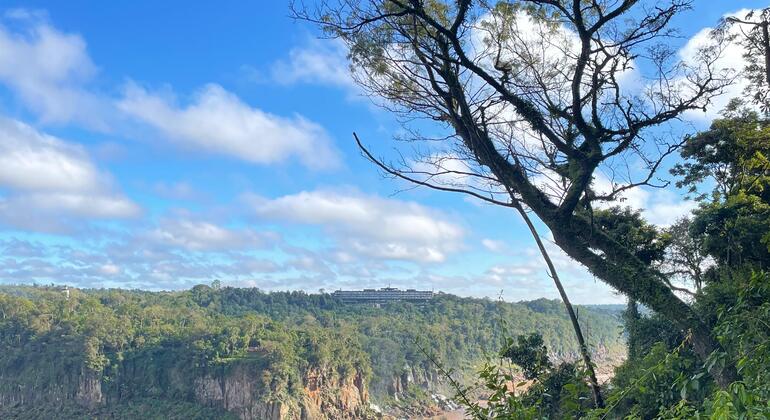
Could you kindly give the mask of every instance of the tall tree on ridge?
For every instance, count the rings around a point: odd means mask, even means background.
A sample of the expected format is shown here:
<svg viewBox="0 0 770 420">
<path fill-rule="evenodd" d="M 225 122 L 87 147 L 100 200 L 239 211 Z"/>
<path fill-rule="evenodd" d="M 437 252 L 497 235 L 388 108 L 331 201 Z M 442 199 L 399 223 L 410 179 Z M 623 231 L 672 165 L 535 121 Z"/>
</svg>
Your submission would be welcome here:
<svg viewBox="0 0 770 420">
<path fill-rule="evenodd" d="M 678 119 L 687 111 L 704 109 L 733 79 L 714 67 L 721 54 L 719 41 L 701 48 L 690 63 L 683 63 L 667 42 L 677 32 L 668 25 L 674 16 L 690 7 L 691 0 L 648 1 L 642 0 L 528 0 L 491 2 L 464 0 L 335 0 L 322 2 L 316 9 L 293 7 L 297 17 L 318 23 L 329 35 L 341 38 L 348 46 L 356 80 L 375 100 L 404 119 L 408 141 L 421 142 L 414 155 L 391 164 L 367 154 L 400 177 L 436 189 L 466 193 L 490 203 L 511 207 L 520 201 L 550 229 L 558 246 L 607 284 L 669 318 L 678 328 L 691 331 L 694 351 L 703 360 L 720 347 L 698 315 L 672 291 L 659 272 L 645 264 L 633 252 L 592 222 L 592 208 L 598 203 L 615 201 L 627 190 L 641 186 L 662 186 L 653 179 L 663 160 L 681 145 L 681 137 L 656 128 Z M 736 378 L 733 367 L 712 366 L 711 372 L 722 387 Z M 629 82 L 635 71 L 644 68 L 645 82 Z M 427 137 L 422 131 L 426 119 L 439 134 Z M 630 171 L 630 164 L 641 165 L 644 171 Z"/>
</svg>

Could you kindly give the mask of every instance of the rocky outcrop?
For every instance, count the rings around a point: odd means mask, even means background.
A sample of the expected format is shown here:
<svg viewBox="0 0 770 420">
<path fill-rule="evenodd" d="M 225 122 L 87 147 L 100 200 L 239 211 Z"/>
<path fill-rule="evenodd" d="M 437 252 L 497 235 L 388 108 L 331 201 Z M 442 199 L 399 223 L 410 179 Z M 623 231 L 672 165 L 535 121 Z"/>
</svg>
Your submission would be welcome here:
<svg viewBox="0 0 770 420">
<path fill-rule="evenodd" d="M 365 379 L 359 371 L 342 376 L 332 369 L 311 368 L 300 378 L 302 383 L 292 391 L 269 389 L 264 382 L 265 367 L 259 364 L 237 362 L 230 366 L 207 369 L 181 371 L 176 367 L 149 373 L 133 365 L 124 366 L 120 374 L 109 383 L 103 382 L 100 375 L 84 368 L 71 370 L 72 373 L 57 383 L 48 378 L 23 384 L 13 385 L 14 378 L 0 374 L 0 382 L 9 385 L 0 390 L 0 412 L 3 407 L 33 407 L 39 403 L 56 404 L 68 404 L 75 403 L 84 409 L 84 414 L 92 412 L 98 408 L 146 397 L 172 399 L 181 399 L 215 409 L 225 410 L 244 420 L 303 420 L 360 419 L 371 418 L 370 402 Z M 122 388 L 131 388 L 132 392 L 117 392 Z"/>
<path fill-rule="evenodd" d="M 305 373 L 303 380 L 302 395 L 282 401 L 265 402 L 261 396 L 265 394 L 259 383 L 259 373 L 245 368 L 235 368 L 223 375 L 208 374 L 195 380 L 194 388 L 195 399 L 204 405 L 222 408 L 244 420 L 260 419 L 271 420 L 315 420 L 338 419 L 358 419 L 367 417 L 369 410 L 369 396 L 363 376 L 358 372 L 343 377 L 331 370 L 312 368 Z"/>
<path fill-rule="evenodd" d="M 92 409 L 104 403 L 104 397 L 102 391 L 101 381 L 99 375 L 92 371 L 84 368 L 78 378 L 78 385 L 75 397 L 75 401 L 82 406 Z"/>
<path fill-rule="evenodd" d="M 397 400 L 404 394 L 410 385 L 415 385 L 426 391 L 444 391 L 445 386 L 445 382 L 441 376 L 440 372 L 435 367 L 411 366 L 406 364 L 401 373 L 392 377 L 387 390 L 389 396 Z"/>
<path fill-rule="evenodd" d="M 0 374 L 0 381 L 3 385 L 0 395 L 0 406 L 33 405 L 43 403 L 55 403 L 67 401 L 74 401 L 78 404 L 88 409 L 93 409 L 105 403 L 105 398 L 102 392 L 102 384 L 98 374 L 83 367 L 78 372 L 59 377 L 57 382 L 43 375 L 39 378 L 34 377 L 35 372 L 25 372 L 33 378 L 26 377 L 24 381 L 18 381 L 19 375 L 6 375 Z"/>
<path fill-rule="evenodd" d="M 301 420 L 330 419 L 355 419 L 365 417 L 369 409 L 369 397 L 364 378 L 359 372 L 345 377 L 341 377 L 335 373 L 315 368 L 317 369 L 309 369 L 304 378 L 304 396 L 301 408 Z"/>
<path fill-rule="evenodd" d="M 445 418 L 442 416 L 458 409 L 457 405 L 445 395 L 454 395 L 455 391 L 436 366 L 427 363 L 413 365 L 405 364 L 399 373 L 392 376 L 384 388 L 388 398 L 392 399 L 396 403 L 387 403 L 382 410 L 384 417 L 388 419 L 416 418 L 433 419 Z"/>
<path fill-rule="evenodd" d="M 266 402 L 259 398 L 260 392 L 254 376 L 249 374 L 248 370 L 242 369 L 234 369 L 227 375 L 218 377 L 210 374 L 194 379 L 194 395 L 196 400 L 206 406 L 222 408 L 244 420 L 249 419 L 282 420 L 288 418 L 290 406 L 278 401 L 272 401 Z"/>
</svg>

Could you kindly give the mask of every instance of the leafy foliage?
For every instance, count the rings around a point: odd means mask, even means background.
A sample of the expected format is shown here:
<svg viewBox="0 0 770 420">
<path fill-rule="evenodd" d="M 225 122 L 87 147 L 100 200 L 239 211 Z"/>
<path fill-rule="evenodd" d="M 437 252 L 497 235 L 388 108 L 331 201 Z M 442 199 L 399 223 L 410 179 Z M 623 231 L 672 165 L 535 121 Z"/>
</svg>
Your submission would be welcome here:
<svg viewBox="0 0 770 420">
<path fill-rule="evenodd" d="M 520 335 L 515 343 L 510 338 L 508 344 L 501 355 L 509 359 L 523 369 L 525 379 L 534 379 L 551 369 L 552 365 L 548 357 L 548 351 L 543 342 L 542 336 L 536 332 L 527 336 Z"/>
<path fill-rule="evenodd" d="M 503 363 L 488 361 L 478 373 L 487 395 L 483 404 L 475 403 L 467 404 L 467 412 L 477 419 L 511 419 L 575 418 L 585 414 L 592 405 L 590 388 L 583 379 L 586 375 L 577 364 L 566 362 L 554 366 L 547 357 L 547 351 L 539 334 L 535 333 L 526 336 L 520 335 L 515 340 L 509 339 L 508 344 L 500 354 Z M 514 369 L 506 366 L 505 362 L 512 362 L 523 371 L 524 382 Z"/>
<path fill-rule="evenodd" d="M 725 118 L 713 121 L 710 129 L 688 139 L 681 154 L 687 161 L 674 166 L 672 173 L 681 177 L 678 185 L 687 187 L 696 199 L 703 202 L 702 206 L 694 212 L 694 219 L 690 228 L 694 237 L 701 238 L 703 250 L 721 264 L 734 267 L 746 264 L 767 267 L 770 259 L 770 187 L 770 122 L 736 101 L 726 111 Z M 711 193 L 698 191 L 698 185 L 712 185 Z"/>
<path fill-rule="evenodd" d="M 568 418 L 611 419 L 689 419 L 693 418 L 730 419 L 767 418 L 770 414 L 770 327 L 770 273 L 744 270 L 721 282 L 709 284 L 702 292 L 702 302 L 697 304 L 699 311 L 717 316 L 713 331 L 728 353 L 714 353 L 707 363 L 724 363 L 728 359 L 735 360 L 741 379 L 725 389 L 718 388 L 708 372 L 708 365 L 701 364 L 691 349 L 691 338 L 670 332 L 669 325 L 655 315 L 640 317 L 645 330 L 637 333 L 644 338 L 643 350 L 617 368 L 611 383 L 605 386 L 606 408 L 594 409 L 590 402 L 590 392 L 579 365 L 563 363 L 553 367 L 541 360 L 544 349 L 538 335 L 520 336 L 501 352 L 502 357 L 518 366 L 531 381 L 523 381 L 515 369 L 507 368 L 504 363 L 489 361 L 478 374 L 487 396 L 485 404 L 466 404 L 467 411 L 477 419 L 545 419 Z"/>
<path fill-rule="evenodd" d="M 666 249 L 670 242 L 670 238 L 653 225 L 646 222 L 639 211 L 626 207 L 614 207 L 606 210 L 598 210 L 593 213 L 593 223 L 604 230 L 616 240 L 623 243 L 643 264 L 650 265 L 663 260 Z"/>
</svg>

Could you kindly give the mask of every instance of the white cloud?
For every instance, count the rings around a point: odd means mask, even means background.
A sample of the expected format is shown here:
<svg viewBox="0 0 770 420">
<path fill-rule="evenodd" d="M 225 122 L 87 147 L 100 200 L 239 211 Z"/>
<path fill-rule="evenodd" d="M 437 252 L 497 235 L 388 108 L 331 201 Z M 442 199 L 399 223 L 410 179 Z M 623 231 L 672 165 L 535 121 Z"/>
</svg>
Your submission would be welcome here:
<svg viewBox="0 0 770 420">
<path fill-rule="evenodd" d="M 478 169 L 471 166 L 471 160 L 464 158 L 452 153 L 438 153 L 427 156 L 421 156 L 411 161 L 408 167 L 418 175 L 422 175 L 423 179 L 437 185 L 451 186 L 485 191 L 492 188 L 488 185 L 489 181 L 473 175 L 480 172 Z"/>
<path fill-rule="evenodd" d="M 51 282 L 72 284 L 81 287 L 135 287 L 154 290 L 186 288 L 198 283 L 209 283 L 214 279 L 235 280 L 268 277 L 280 271 L 277 275 L 285 274 L 289 269 L 280 264 L 280 260 L 272 256 L 274 249 L 265 246 L 271 241 L 279 241 L 277 235 L 270 233 L 255 233 L 248 229 L 228 228 L 183 217 L 181 221 L 164 219 L 154 228 L 145 229 L 137 228 L 125 233 L 118 231 L 102 231 L 102 241 L 72 243 L 67 239 L 52 237 L 44 243 L 13 239 L 0 241 L 0 282 Z M 157 233 L 164 237 L 154 237 Z"/>
<path fill-rule="evenodd" d="M 298 115 L 287 117 L 274 115 L 248 105 L 215 83 L 204 86 L 187 106 L 182 107 L 166 95 L 148 91 L 134 84 L 127 85 L 122 97 L 116 101 L 108 96 L 88 89 L 98 71 L 87 52 L 86 42 L 79 35 L 60 31 L 49 24 L 45 14 L 23 9 L 16 9 L 6 13 L 0 21 L 0 82 L 8 87 L 24 105 L 39 115 L 42 121 L 58 123 L 76 122 L 92 129 L 109 130 L 126 115 L 150 125 L 178 143 L 191 148 L 235 157 L 246 161 L 265 164 L 284 161 L 291 157 L 298 157 L 306 167 L 321 169 L 338 167 L 341 161 L 327 133 L 321 126 Z M 330 46 L 328 50 L 295 51 L 292 55 L 290 69 L 286 70 L 285 77 L 306 80 L 308 72 L 321 71 L 323 81 L 341 81 L 342 75 L 332 75 L 335 71 L 331 51 L 337 51 L 338 47 Z M 327 64 L 313 64 L 319 58 L 329 59 Z M 313 59 L 312 52 L 319 55 Z"/>
<path fill-rule="evenodd" d="M 100 187 L 103 177 L 81 147 L 67 143 L 56 138 L 39 132 L 26 124 L 13 120 L 0 117 L 0 185 L 22 190 L 65 191 L 75 191 L 94 190 Z"/>
<path fill-rule="evenodd" d="M 103 264 L 99 269 L 100 272 L 105 275 L 109 276 L 113 276 L 118 274 L 122 271 L 120 267 L 116 265 L 111 263 L 106 263 L 108 264 Z"/>
<path fill-rule="evenodd" d="M 573 27 L 560 24 L 553 27 L 552 23 L 535 19 L 525 11 L 518 11 L 513 16 L 488 13 L 481 16 L 470 31 L 469 46 L 474 61 L 488 69 L 494 69 L 496 61 L 529 63 L 533 65 L 520 65 L 512 76 L 522 85 L 545 86 L 545 93 L 549 99 L 557 103 L 571 101 L 571 86 L 575 64 L 580 54 L 580 39 Z M 642 77 L 633 58 L 614 57 L 606 68 L 618 68 L 615 76 L 621 88 L 621 96 L 636 95 L 643 85 Z M 507 103 L 499 104 L 494 100 L 495 105 L 487 111 L 491 117 L 509 121 L 521 120 L 514 109 Z M 539 137 L 525 124 L 519 123 L 516 129 L 521 132 L 519 141 L 523 146 L 539 148 Z M 595 58 L 601 61 L 606 53 L 615 49 L 606 45 L 601 48 L 596 44 Z M 584 75 L 586 84 L 592 84 L 591 71 Z M 615 92 L 611 90 L 604 93 L 609 96 L 614 96 Z M 475 84 L 484 85 L 478 79 L 474 77 Z M 506 39 L 501 44 L 499 39 Z"/>
<path fill-rule="evenodd" d="M 528 300 L 543 297 L 561 299 L 552 279 L 549 277 L 547 267 L 538 249 L 533 246 L 515 250 L 517 251 L 506 254 L 506 263 L 492 265 L 483 273 L 468 281 L 474 289 L 479 288 L 483 290 L 502 290 L 505 298 L 509 300 Z M 583 266 L 571 258 L 547 237 L 543 235 L 545 247 L 551 259 L 571 301 L 575 303 L 616 303 L 623 300 L 610 286 L 598 280 Z M 462 293 L 477 294 L 477 290 Z"/>
<path fill-rule="evenodd" d="M 38 258 L 45 255 L 45 249 L 43 244 L 15 238 L 11 238 L 11 239 L 0 241 L 0 246 L 2 249 L 2 255 L 5 257 L 15 257 Z"/>
<path fill-rule="evenodd" d="M 110 174 L 99 170 L 81 147 L 42 133 L 21 122 L 0 117 L 0 186 L 11 191 L 0 199 L 0 217 L 6 221 L 14 224 L 26 220 L 34 226 L 36 218 L 42 218 L 46 215 L 106 218 L 125 218 L 139 214 L 139 206 L 115 190 Z"/>
<path fill-rule="evenodd" d="M 330 85 L 356 90 L 357 86 L 351 74 L 347 58 L 347 47 L 341 39 L 325 40 L 311 39 L 305 46 L 290 49 L 288 58 L 277 62 L 271 67 L 271 75 L 273 80 L 282 84 L 304 83 Z"/>
<path fill-rule="evenodd" d="M 105 102 L 96 95 L 88 91 L 85 87 L 95 74 L 97 70 L 88 55 L 85 41 L 78 35 L 61 32 L 47 23 L 41 14 L 19 9 L 5 14 L 5 19 L 0 21 L 0 81 L 8 86 L 28 108 L 39 114 L 43 122 L 62 122 L 77 121 L 95 128 L 104 128 L 103 118 Z"/>
<path fill-rule="evenodd" d="M 696 203 L 690 200 L 685 200 L 684 197 L 668 189 L 656 189 L 652 190 L 642 187 L 636 187 L 619 194 L 616 201 L 602 204 L 603 208 L 617 205 L 629 207 L 636 210 L 640 210 L 647 221 L 653 224 L 664 227 L 670 225 L 680 218 L 687 215 L 696 207 Z M 611 182 L 604 174 L 596 174 L 593 185 L 597 192 L 601 194 L 607 194 L 612 190 Z"/>
<path fill-rule="evenodd" d="M 292 269 L 306 274 L 325 277 L 328 280 L 334 279 L 337 275 L 329 266 L 322 255 L 315 254 L 306 250 L 295 250 L 294 252 L 295 256 L 287 261 L 284 266 L 285 269 Z"/>
<path fill-rule="evenodd" d="M 501 279 L 507 276 L 530 276 L 535 273 L 534 269 L 532 267 L 515 265 L 503 266 L 497 265 L 492 267 L 486 272 L 491 276 L 497 279 Z"/>
<path fill-rule="evenodd" d="M 688 215 L 697 207 L 697 203 L 691 200 L 685 200 L 674 192 L 667 190 L 656 191 L 653 195 L 648 192 L 648 200 L 643 209 L 643 213 L 648 221 L 659 226 L 666 227 L 674 223 L 676 220 Z"/>
<path fill-rule="evenodd" d="M 266 237 L 248 229 L 229 229 L 209 222 L 192 220 L 169 220 L 162 220 L 160 225 L 149 233 L 149 238 L 154 242 L 191 251 L 208 251 L 237 249 L 260 246 Z"/>
<path fill-rule="evenodd" d="M 320 225 L 335 235 L 345 250 L 377 258 L 426 262 L 442 262 L 448 254 L 460 248 L 464 232 L 460 226 L 448 220 L 447 216 L 416 203 L 350 192 L 321 190 L 309 192 L 305 191 L 273 199 L 247 196 L 246 200 L 253 208 L 257 215 L 267 218 L 306 224 Z"/>
<path fill-rule="evenodd" d="M 140 211 L 139 207 L 129 199 L 121 195 L 113 193 L 106 194 L 76 193 L 52 193 L 32 193 L 16 195 L 6 199 L 0 199 L 0 210 L 7 214 L 17 212 L 26 217 L 32 216 L 29 212 L 35 211 L 50 215 L 74 216 L 84 218 L 122 219 L 136 216 Z M 42 214 L 36 214 L 36 218 Z"/>
<path fill-rule="evenodd" d="M 723 94 L 713 99 L 706 111 L 688 111 L 687 116 L 702 121 L 710 121 L 718 117 L 730 100 L 734 98 L 742 97 L 747 86 L 747 82 L 743 77 L 739 76 L 732 85 L 725 88 Z M 714 62 L 714 70 L 718 72 L 728 71 L 735 75 L 740 75 L 747 63 L 743 56 L 743 47 L 735 41 L 723 45 L 722 55 Z M 712 27 L 705 27 L 692 36 L 684 46 L 680 49 L 678 53 L 683 62 L 692 65 L 697 61 L 700 49 L 714 44 L 714 40 L 711 36 Z M 725 14 L 724 17 L 732 16 L 744 18 L 750 9 L 741 9 L 734 12 Z M 730 28 L 730 35 L 741 36 L 742 27 L 735 25 Z"/>
<path fill-rule="evenodd" d="M 324 129 L 320 126 L 300 116 L 289 118 L 274 115 L 252 107 L 242 101 L 234 94 L 215 84 L 210 84 L 201 89 L 188 106 L 184 107 L 162 94 L 149 92 L 135 84 L 130 84 L 126 87 L 124 96 L 117 105 L 121 110 L 155 128 L 179 143 L 187 147 L 229 156 L 255 163 L 266 164 L 284 161 L 291 156 L 297 156 L 307 167 L 323 169 L 337 167 L 340 163 L 338 155 Z"/>
<path fill-rule="evenodd" d="M 488 250 L 492 252 L 503 254 L 509 252 L 509 248 L 507 244 L 503 241 L 490 239 L 488 238 L 484 238 L 481 243 Z"/>
</svg>

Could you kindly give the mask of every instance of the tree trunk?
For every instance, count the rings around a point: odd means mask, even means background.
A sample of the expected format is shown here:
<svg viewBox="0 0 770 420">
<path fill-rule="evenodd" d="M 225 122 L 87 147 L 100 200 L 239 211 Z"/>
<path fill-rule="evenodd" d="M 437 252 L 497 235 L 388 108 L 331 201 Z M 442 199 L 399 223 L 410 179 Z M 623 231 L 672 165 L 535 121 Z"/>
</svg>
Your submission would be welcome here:
<svg viewBox="0 0 770 420">
<path fill-rule="evenodd" d="M 637 333 L 635 330 L 640 317 L 637 305 L 637 302 L 629 298 L 627 304 L 627 308 L 624 314 L 625 322 L 628 335 L 628 360 L 636 360 L 639 356 L 638 349 L 639 351 L 639 344 L 637 341 Z"/>
<path fill-rule="evenodd" d="M 661 314 L 682 330 L 690 333 L 694 351 L 701 362 L 705 362 L 714 351 L 722 349 L 719 343 L 711 337 L 710 330 L 692 308 L 676 296 L 668 286 L 663 283 L 656 272 L 640 261 L 623 246 L 604 233 L 597 230 L 586 219 L 579 215 L 574 215 L 567 221 L 543 220 L 551 228 L 556 242 L 569 256 L 583 264 L 593 274 L 617 290 Z M 737 379 L 737 372 L 732 364 L 722 367 L 713 364 L 709 371 L 720 387 L 724 388 Z"/>
<path fill-rule="evenodd" d="M 558 246 L 574 259 L 586 267 L 597 277 L 618 291 L 663 315 L 684 332 L 689 332 L 692 337 L 693 348 L 700 361 L 705 363 L 713 352 L 722 348 L 711 336 L 709 329 L 691 307 L 677 297 L 654 270 L 640 260 L 624 246 L 596 227 L 586 215 L 573 211 L 565 212 L 550 200 L 544 192 L 536 188 L 526 179 L 526 175 L 519 167 L 512 165 L 500 154 L 485 133 L 477 129 L 471 132 L 473 122 L 458 120 L 456 124 L 457 134 L 462 137 L 469 149 L 475 153 L 479 163 L 489 168 L 502 185 L 521 196 L 521 201 L 529 207 L 550 229 Z M 729 363 L 724 368 L 713 364 L 709 370 L 720 387 L 724 388 L 738 378 L 734 364 Z"/>
<path fill-rule="evenodd" d="M 468 106 L 461 101 L 465 114 L 455 117 L 454 123 L 456 131 L 481 164 L 489 168 L 502 185 L 521 196 L 521 201 L 533 210 L 552 232 L 557 245 L 571 257 L 586 267 L 597 277 L 620 292 L 663 315 L 684 332 L 691 334 L 694 351 L 702 363 L 706 363 L 710 355 L 722 347 L 711 337 L 709 329 L 691 307 L 679 299 L 661 279 L 658 273 L 642 262 L 625 247 L 594 226 L 588 218 L 574 211 L 565 212 L 552 202 L 544 192 L 534 187 L 527 179 L 521 168 L 510 164 L 496 149 L 491 140 L 468 119 Z M 723 367 L 712 364 L 709 371 L 719 386 L 725 388 L 737 379 L 737 373 L 733 362 Z M 453 92 L 455 98 L 463 98 L 461 93 Z M 459 89 L 455 80 L 454 91 Z"/>
<path fill-rule="evenodd" d="M 601 391 L 584 337 L 577 317 L 550 257 L 544 246 L 539 234 L 527 214 L 518 202 L 514 199 L 514 205 L 521 215 L 530 231 L 548 268 L 549 274 L 553 280 L 564 304 L 573 327 L 578 342 L 581 355 L 589 376 L 589 385 L 591 389 L 596 408 L 604 408 L 604 402 L 601 395 Z"/>
</svg>

